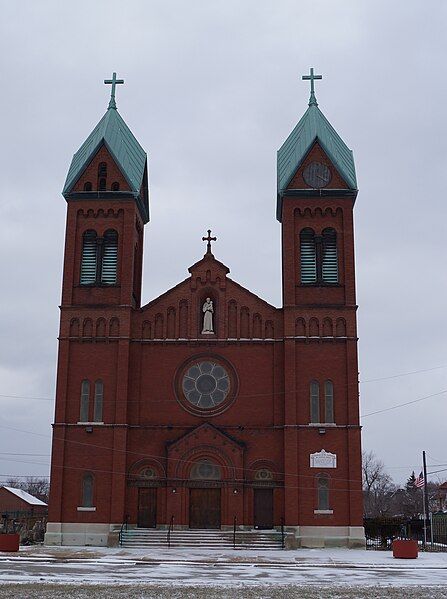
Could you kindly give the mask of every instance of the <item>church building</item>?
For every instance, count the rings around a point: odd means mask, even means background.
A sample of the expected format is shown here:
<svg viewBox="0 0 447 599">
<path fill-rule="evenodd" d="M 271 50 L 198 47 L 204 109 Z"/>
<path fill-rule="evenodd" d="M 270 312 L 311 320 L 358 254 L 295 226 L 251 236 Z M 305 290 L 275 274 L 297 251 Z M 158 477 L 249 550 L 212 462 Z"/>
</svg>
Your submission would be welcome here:
<svg viewBox="0 0 447 599">
<path fill-rule="evenodd" d="M 287 531 L 287 547 L 364 546 L 358 380 L 353 210 L 358 191 L 353 154 L 317 106 L 313 80 L 322 78 L 311 71 L 306 77 L 311 87 L 309 106 L 278 152 L 276 215 L 282 230 L 282 306 L 274 307 L 230 277 L 230 268 L 219 260 L 211 231 L 207 231 L 205 254 L 192 265 L 185 264 L 185 279 L 142 306 L 141 297 L 144 229 L 150 219 L 147 155 L 117 110 L 115 98 L 116 73 L 110 81 L 112 93 L 107 111 L 72 158 L 63 191 L 67 212 L 48 526 L 45 541 L 49 545 L 115 545 L 124 522 L 129 530 L 183 531 L 190 530 L 250 531 L 253 540 L 259 531 Z"/>
</svg>

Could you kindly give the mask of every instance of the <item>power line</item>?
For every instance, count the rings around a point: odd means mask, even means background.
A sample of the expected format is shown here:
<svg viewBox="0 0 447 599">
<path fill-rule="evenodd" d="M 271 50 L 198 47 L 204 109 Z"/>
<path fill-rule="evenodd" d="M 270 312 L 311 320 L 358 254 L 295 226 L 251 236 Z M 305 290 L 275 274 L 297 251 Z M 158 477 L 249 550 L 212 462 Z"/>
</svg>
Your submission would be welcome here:
<svg viewBox="0 0 447 599">
<path fill-rule="evenodd" d="M 411 375 L 415 374 L 428 372 L 440 369 L 446 368 L 447 364 L 435 367 L 424 369 L 397 374 L 384 377 L 376 378 L 360 381 L 360 384 L 370 383 L 371 382 L 375 382 L 397 378 Z"/>
<path fill-rule="evenodd" d="M 91 449 L 101 449 L 107 451 L 115 452 L 138 456 L 140 460 L 145 458 L 149 459 L 166 460 L 171 460 L 177 463 L 193 464 L 192 460 L 187 460 L 176 458 L 170 458 L 165 455 L 151 454 L 143 452 L 137 452 L 124 449 L 118 449 L 111 447 L 89 443 L 63 438 L 54 437 L 53 441 L 60 441 L 88 447 Z M 50 438 L 50 435 L 45 435 L 41 433 L 37 433 L 3 425 L 0 425 L 0 428 L 4 428 L 39 436 Z M 272 473 L 279 476 L 294 476 L 304 478 L 309 478 L 313 479 L 315 475 L 308 475 L 296 473 L 292 474 L 276 471 Z M 349 479 L 341 477 L 330 476 L 332 480 L 337 480 L 355 483 L 359 483 L 359 479 Z M 66 469 L 85 470 L 85 467 L 78 467 L 60 466 L 52 463 L 52 467 Z M 255 472 L 257 469 L 232 467 L 236 470 L 241 470 L 244 472 Z M 50 466 L 50 463 L 22 461 L 25 463 L 32 463 L 38 465 Z M 117 472 L 106 470 L 95 470 L 90 468 L 89 470 L 104 473 L 109 473 L 113 474 Z M 411 466 L 405 467 L 397 467 L 400 468 L 411 468 Z M 19 462 L 21 460 L 13 460 Z"/>
<path fill-rule="evenodd" d="M 442 391 L 407 402 L 401 404 L 397 404 L 393 406 L 379 410 L 366 414 L 361 415 L 361 419 L 372 415 L 378 414 L 399 408 L 405 406 L 420 402 L 433 397 L 441 395 L 447 393 L 447 389 Z"/>
</svg>

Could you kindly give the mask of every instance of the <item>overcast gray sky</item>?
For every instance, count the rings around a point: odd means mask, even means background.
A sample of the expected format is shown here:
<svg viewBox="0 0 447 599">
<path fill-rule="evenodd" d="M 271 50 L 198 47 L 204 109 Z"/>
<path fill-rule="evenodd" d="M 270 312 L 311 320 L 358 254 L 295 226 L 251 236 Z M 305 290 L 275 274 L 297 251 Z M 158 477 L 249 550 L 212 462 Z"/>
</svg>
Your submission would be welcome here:
<svg viewBox="0 0 447 599">
<path fill-rule="evenodd" d="M 276 187 L 276 152 L 308 105 L 308 84 L 299 79 L 312 66 L 325 77 L 316 87 L 320 108 L 354 153 L 360 190 L 355 209 L 361 393 L 361 413 L 366 414 L 447 390 L 445 241 L 446 223 L 446 104 L 447 3 L 442 0 L 415 1 L 251 0 L 170 0 L 84 1 L 0 0 L 1 130 L 0 156 L 2 217 L 0 221 L 1 330 L 0 361 L 0 481 L 4 475 L 48 474 L 49 454 L 54 390 L 66 203 L 60 194 L 72 156 L 106 110 L 110 90 L 102 82 L 115 70 L 126 82 L 116 90 L 119 111 L 149 155 L 152 222 L 146 227 L 143 294 L 145 303 L 187 276 L 187 268 L 203 255 L 202 235 L 209 226 L 217 234 L 214 254 L 231 268 L 231 277 L 278 307 L 281 302 L 280 255 L 280 226 L 275 217 Z M 363 445 L 383 459 L 397 482 L 420 468 L 422 448 L 427 450 L 432 471 L 447 467 L 446 429 L 447 393 L 414 404 L 364 418 Z M 422 370 L 426 372 L 371 382 L 366 381 Z"/>
</svg>

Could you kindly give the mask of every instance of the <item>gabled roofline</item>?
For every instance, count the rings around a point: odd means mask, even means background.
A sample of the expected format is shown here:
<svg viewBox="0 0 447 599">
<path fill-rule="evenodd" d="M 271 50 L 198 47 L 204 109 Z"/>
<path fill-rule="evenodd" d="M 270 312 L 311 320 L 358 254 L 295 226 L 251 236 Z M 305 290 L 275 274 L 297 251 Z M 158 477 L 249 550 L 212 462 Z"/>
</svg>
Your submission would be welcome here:
<svg viewBox="0 0 447 599">
<path fill-rule="evenodd" d="M 186 278 L 180 282 L 139 308 L 140 313 L 141 312 L 145 311 L 161 300 L 174 291 L 186 283 L 189 283 L 191 279 L 191 276 Z M 226 276 L 227 281 L 234 285 L 240 289 L 264 304 L 269 308 L 276 311 L 280 308 L 274 306 L 245 287 L 231 278 Z M 217 263 L 224 266 L 223 264 L 216 260 Z M 200 261 L 196 263 L 197 265 Z"/>
<path fill-rule="evenodd" d="M 187 438 L 192 434 L 197 432 L 202 429 L 207 428 L 211 429 L 230 441 L 234 444 L 242 449 L 246 447 L 246 443 L 235 438 L 215 425 L 209 422 L 204 422 L 200 424 L 193 427 L 180 437 L 171 441 L 167 441 L 166 444 L 169 449 L 185 440 Z"/>
<path fill-rule="evenodd" d="M 88 166 L 94 159 L 102 146 L 104 145 L 112 157 L 129 186 L 132 191 L 138 193 L 138 195 L 144 178 L 144 172 L 138 189 L 136 189 L 126 174 L 123 166 L 104 137 L 104 135 L 95 147 L 95 148 L 79 169 L 79 176 L 68 185 L 67 181 L 61 194 L 65 197 L 69 194 L 82 176 Z M 145 152 L 146 160 L 147 162 L 147 155 Z"/>
</svg>

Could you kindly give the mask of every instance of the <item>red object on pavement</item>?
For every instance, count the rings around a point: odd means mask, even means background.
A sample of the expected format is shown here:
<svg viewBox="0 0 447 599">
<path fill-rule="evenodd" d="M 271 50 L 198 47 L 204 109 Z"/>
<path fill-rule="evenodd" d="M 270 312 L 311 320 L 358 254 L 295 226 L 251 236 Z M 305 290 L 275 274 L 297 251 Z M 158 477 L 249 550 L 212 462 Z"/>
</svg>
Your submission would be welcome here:
<svg viewBox="0 0 447 599">
<path fill-rule="evenodd" d="M 0 534 L 0 551 L 5 552 L 14 552 L 19 551 L 19 547 L 20 535 L 14 533 L 8 534 Z"/>
<path fill-rule="evenodd" d="M 392 544 L 393 554 L 393 558 L 414 559 L 418 557 L 418 545 L 417 541 L 408 539 L 395 539 Z"/>
</svg>

